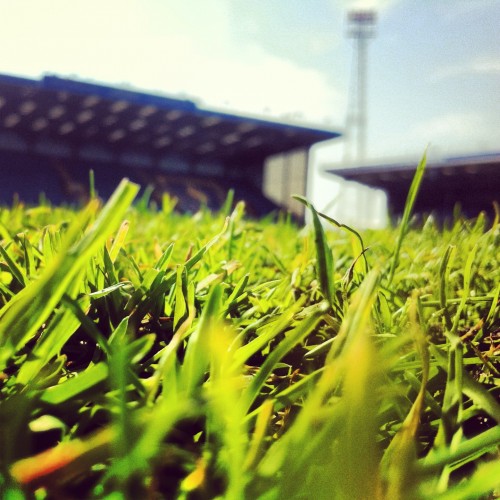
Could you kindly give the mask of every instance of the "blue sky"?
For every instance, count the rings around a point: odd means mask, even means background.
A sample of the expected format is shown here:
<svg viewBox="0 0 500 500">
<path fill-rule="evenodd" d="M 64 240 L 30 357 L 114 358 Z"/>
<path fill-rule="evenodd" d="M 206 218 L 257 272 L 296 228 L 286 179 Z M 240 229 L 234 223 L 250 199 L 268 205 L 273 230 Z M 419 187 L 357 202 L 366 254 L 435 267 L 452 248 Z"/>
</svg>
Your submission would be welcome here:
<svg viewBox="0 0 500 500">
<path fill-rule="evenodd" d="M 353 45 L 345 36 L 346 10 L 356 7 L 372 7 L 378 10 L 377 36 L 369 44 L 368 89 L 368 160 L 402 156 L 418 157 L 429 142 L 433 154 L 440 156 L 500 150 L 500 0 L 381 0 L 375 1 L 317 0 L 74 0 L 0 0 L 0 72 L 32 77 L 49 73 L 193 98 L 204 105 L 342 129 L 345 121 Z M 316 168 L 339 162 L 343 156 L 342 141 L 316 149 L 313 160 Z M 325 201 L 333 192 L 323 189 Z"/>
</svg>

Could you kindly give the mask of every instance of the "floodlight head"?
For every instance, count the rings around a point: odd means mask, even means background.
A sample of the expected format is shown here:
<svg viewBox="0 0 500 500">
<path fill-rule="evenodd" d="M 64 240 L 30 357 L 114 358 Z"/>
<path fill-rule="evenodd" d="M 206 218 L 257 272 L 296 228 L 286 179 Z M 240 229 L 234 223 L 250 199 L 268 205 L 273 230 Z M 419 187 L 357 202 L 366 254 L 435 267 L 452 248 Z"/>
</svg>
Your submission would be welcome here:
<svg viewBox="0 0 500 500">
<path fill-rule="evenodd" d="M 373 37 L 377 18 L 375 10 L 353 10 L 348 12 L 348 23 L 349 27 L 348 36 L 354 38 L 366 38 Z"/>
</svg>

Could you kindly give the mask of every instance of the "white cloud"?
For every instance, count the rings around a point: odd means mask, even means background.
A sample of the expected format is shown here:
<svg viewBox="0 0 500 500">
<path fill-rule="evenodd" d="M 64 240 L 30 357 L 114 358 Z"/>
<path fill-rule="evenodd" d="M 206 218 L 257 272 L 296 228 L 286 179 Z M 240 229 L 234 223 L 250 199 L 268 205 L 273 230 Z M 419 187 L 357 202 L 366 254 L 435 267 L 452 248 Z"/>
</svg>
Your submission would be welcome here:
<svg viewBox="0 0 500 500">
<path fill-rule="evenodd" d="M 500 75 L 500 58 L 492 57 L 479 57 L 459 65 L 446 66 L 437 70 L 431 78 L 433 80 L 438 80 L 450 78 L 455 78 L 460 76 L 495 75 Z"/>
<path fill-rule="evenodd" d="M 184 87 L 198 95 L 203 95 L 206 101 L 217 105 L 232 106 L 242 111 L 251 112 L 260 112 L 266 109 L 275 116 L 294 113 L 304 114 L 308 119 L 320 120 L 333 114 L 343 107 L 342 96 L 329 84 L 325 75 L 316 70 L 302 67 L 289 60 L 275 56 L 255 46 L 247 46 L 238 59 L 221 55 L 212 56 L 200 75 L 201 63 L 196 65 L 197 78 L 184 82 Z"/>
<path fill-rule="evenodd" d="M 455 112 L 437 116 L 425 121 L 416 124 L 409 130 L 408 141 L 417 144 L 430 143 L 432 147 L 443 153 L 468 151 L 497 150 L 500 142 L 499 119 L 478 113 L 470 112 L 459 113 Z"/>
<path fill-rule="evenodd" d="M 403 0 L 343 0 L 342 4 L 348 9 L 358 9 L 375 10 L 379 12 L 387 10 L 399 4 Z M 337 2 L 333 2 L 338 5 L 338 0 Z"/>
<path fill-rule="evenodd" d="M 128 83 L 136 87 L 176 94 L 181 93 L 198 98 L 208 105 L 231 107 L 238 111 L 260 113 L 266 108 L 274 116 L 301 114 L 309 121 L 321 121 L 329 116 L 337 116 L 344 107 L 343 95 L 333 87 L 325 75 L 318 70 L 300 65 L 291 58 L 279 57 L 270 53 L 249 40 L 243 42 L 234 39 L 229 8 L 229 0 L 206 0 L 197 3 L 195 11 L 191 2 L 164 0 L 161 4 L 145 2 L 150 8 L 144 8 L 141 2 L 109 0 L 105 3 L 96 0 L 69 3 L 61 0 L 52 0 L 47 10 L 47 2 L 28 1 L 7 3 L 0 0 L 0 8 L 4 13 L 0 20 L 0 71 L 36 77 L 47 72 L 116 84 Z"/>
<path fill-rule="evenodd" d="M 443 0 L 440 2 L 436 2 L 436 5 L 439 9 L 439 15 L 443 16 L 447 21 L 452 23 L 455 22 L 459 19 L 467 18 L 477 12 L 485 12 L 498 8 L 498 0 Z"/>
</svg>

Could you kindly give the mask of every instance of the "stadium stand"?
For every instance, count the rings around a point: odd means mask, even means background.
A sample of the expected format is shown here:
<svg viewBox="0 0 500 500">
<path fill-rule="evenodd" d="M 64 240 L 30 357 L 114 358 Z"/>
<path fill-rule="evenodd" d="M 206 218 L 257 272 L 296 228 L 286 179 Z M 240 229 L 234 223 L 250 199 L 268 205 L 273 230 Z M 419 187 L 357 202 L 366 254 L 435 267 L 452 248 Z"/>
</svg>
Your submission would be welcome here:
<svg viewBox="0 0 500 500">
<path fill-rule="evenodd" d="M 437 220 L 444 221 L 453 217 L 454 211 L 458 208 L 461 214 L 467 217 L 476 217 L 481 211 L 493 218 L 495 213 L 495 205 L 498 206 L 500 191 L 500 153 L 487 153 L 464 156 L 450 157 L 437 162 L 428 162 L 414 210 L 417 215 L 433 214 Z M 396 220 L 402 216 L 407 196 L 416 168 L 416 163 L 401 162 L 395 163 L 388 162 L 383 164 L 343 168 L 327 169 L 326 172 L 345 179 L 383 190 L 387 193 L 389 210 L 392 217 Z"/>
<path fill-rule="evenodd" d="M 97 191 L 101 197 L 108 197 L 121 178 L 127 177 L 140 183 L 142 187 L 153 186 L 153 199 L 160 199 L 163 191 L 177 198 L 179 210 L 194 211 L 203 204 L 214 210 L 221 206 L 229 189 L 235 189 L 237 199 L 245 200 L 252 214 L 259 216 L 278 208 L 291 208 L 289 196 L 281 197 L 272 193 L 288 193 L 281 185 L 265 185 L 270 158 L 302 152 L 304 160 L 299 164 L 290 161 L 289 174 L 281 176 L 280 184 L 298 176 L 307 177 L 307 152 L 313 144 L 338 137 L 338 132 L 206 109 L 191 101 L 51 76 L 36 80 L 0 74 L 0 203 L 11 203 L 13 196 L 27 203 L 37 203 L 41 194 L 52 203 L 84 202 L 88 196 L 89 168 L 94 170 Z"/>
</svg>

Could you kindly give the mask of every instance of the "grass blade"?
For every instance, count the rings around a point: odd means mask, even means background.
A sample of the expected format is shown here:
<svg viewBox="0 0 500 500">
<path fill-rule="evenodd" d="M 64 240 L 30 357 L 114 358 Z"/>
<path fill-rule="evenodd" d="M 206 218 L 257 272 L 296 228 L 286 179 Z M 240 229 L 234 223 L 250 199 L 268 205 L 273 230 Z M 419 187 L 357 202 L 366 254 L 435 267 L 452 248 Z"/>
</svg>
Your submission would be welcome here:
<svg viewBox="0 0 500 500">
<path fill-rule="evenodd" d="M 294 196 L 295 199 L 303 204 L 310 210 L 313 220 L 313 224 L 315 239 L 315 243 L 317 259 L 317 274 L 321 290 L 324 297 L 333 309 L 335 293 L 335 286 L 332 251 L 329 247 L 325 233 L 317 212 L 313 205 L 303 197 L 299 196 Z"/>
<path fill-rule="evenodd" d="M 409 225 L 410 219 L 413 209 L 423 177 L 425 170 L 427 161 L 425 152 L 417 167 L 406 201 L 402 219 L 400 224 L 398 238 L 397 237 L 396 247 L 391 262 L 387 286 L 388 288 L 393 280 L 396 269 L 399 263 L 399 257 L 403 241 L 409 229 Z"/>
<path fill-rule="evenodd" d="M 91 202 L 78 221 L 68 232 L 66 236 L 65 248 L 38 279 L 25 288 L 13 299 L 0 310 L 0 369 L 4 368 L 7 361 L 17 350 L 27 342 L 47 319 L 74 279 L 81 271 L 89 259 L 105 241 L 108 236 L 116 227 L 130 205 L 138 190 L 137 185 L 124 181 L 120 185 L 102 211 L 93 225 L 89 227 L 85 235 L 77 242 L 77 238 L 97 212 L 98 202 Z"/>
</svg>

